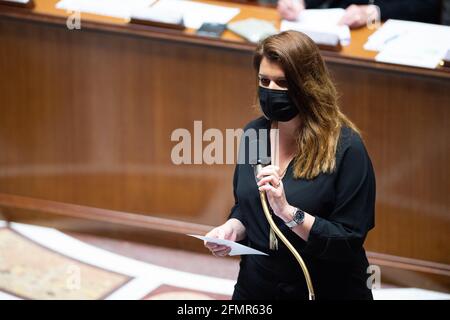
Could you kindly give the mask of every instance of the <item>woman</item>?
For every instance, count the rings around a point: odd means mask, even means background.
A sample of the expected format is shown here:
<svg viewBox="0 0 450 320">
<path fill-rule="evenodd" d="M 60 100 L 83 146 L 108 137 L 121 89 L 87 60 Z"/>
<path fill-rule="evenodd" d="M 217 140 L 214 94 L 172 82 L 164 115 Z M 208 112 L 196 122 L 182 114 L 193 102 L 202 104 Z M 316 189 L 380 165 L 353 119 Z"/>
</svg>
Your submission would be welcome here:
<svg viewBox="0 0 450 320">
<path fill-rule="evenodd" d="M 239 275 L 232 299 L 307 299 L 308 293 L 303 274 L 297 262 L 285 246 L 279 241 L 277 250 L 270 243 L 269 225 L 262 211 L 258 188 L 266 193 L 275 221 L 278 226 L 302 256 L 309 270 L 317 299 L 372 299 L 371 291 L 366 282 L 368 262 L 363 246 L 367 233 L 374 225 L 375 179 L 371 162 L 356 127 L 338 108 L 336 90 L 330 78 L 317 46 L 303 33 L 288 31 L 266 38 L 258 47 L 254 56 L 254 66 L 259 78 L 259 100 L 264 116 L 249 123 L 245 129 L 278 129 L 278 164 L 265 166 L 258 177 L 262 179 L 256 185 L 253 167 L 249 164 L 238 164 L 235 169 L 234 184 L 235 204 L 226 223 L 210 231 L 207 236 L 242 242 L 261 251 L 268 252 L 269 256 L 254 255 L 242 256 Z M 212 243 L 204 243 L 215 256 L 227 256 L 230 248 Z M 267 139 L 271 150 L 275 142 L 271 133 Z"/>
</svg>

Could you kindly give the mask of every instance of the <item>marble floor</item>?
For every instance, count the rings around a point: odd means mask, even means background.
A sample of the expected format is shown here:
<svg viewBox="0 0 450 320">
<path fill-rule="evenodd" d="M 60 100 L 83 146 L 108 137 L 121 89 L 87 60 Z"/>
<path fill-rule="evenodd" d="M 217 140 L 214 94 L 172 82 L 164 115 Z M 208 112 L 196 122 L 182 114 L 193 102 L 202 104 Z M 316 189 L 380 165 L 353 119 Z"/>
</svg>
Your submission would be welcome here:
<svg viewBox="0 0 450 320">
<path fill-rule="evenodd" d="M 218 258 L 208 254 L 196 253 L 82 234 L 66 233 L 50 228 L 0 221 L 0 299 L 133 299 L 230 299 L 239 267 L 239 258 Z M 381 289 L 374 290 L 374 299 L 450 299 L 450 295 L 416 288 L 394 288 L 381 285 Z"/>
</svg>

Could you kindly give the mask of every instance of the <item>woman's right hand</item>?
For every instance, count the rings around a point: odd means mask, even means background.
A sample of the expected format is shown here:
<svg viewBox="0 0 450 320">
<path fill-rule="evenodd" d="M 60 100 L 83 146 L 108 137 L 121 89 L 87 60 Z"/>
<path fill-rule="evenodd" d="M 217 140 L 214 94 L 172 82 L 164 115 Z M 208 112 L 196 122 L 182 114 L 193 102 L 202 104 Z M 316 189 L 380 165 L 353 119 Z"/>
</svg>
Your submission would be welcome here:
<svg viewBox="0 0 450 320">
<path fill-rule="evenodd" d="M 233 241 L 239 241 L 244 238 L 245 228 L 239 220 L 235 219 L 230 219 L 224 224 L 213 229 L 205 235 L 206 237 L 222 239 Z M 222 257 L 226 256 L 231 252 L 231 248 L 227 246 L 205 241 L 204 244 L 211 252 L 214 256 Z"/>
<path fill-rule="evenodd" d="M 280 16 L 284 19 L 292 21 L 298 20 L 297 19 L 301 11 L 305 9 L 304 0 L 279 0 L 277 5 L 277 9 L 279 13 Z"/>
</svg>

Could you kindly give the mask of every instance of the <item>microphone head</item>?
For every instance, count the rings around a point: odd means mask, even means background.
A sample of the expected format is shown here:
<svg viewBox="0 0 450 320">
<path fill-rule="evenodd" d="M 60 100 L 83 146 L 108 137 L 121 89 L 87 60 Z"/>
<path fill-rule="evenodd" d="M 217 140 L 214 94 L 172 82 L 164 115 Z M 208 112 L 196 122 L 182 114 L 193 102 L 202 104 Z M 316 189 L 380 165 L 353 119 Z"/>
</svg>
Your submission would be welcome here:
<svg viewBox="0 0 450 320">
<path fill-rule="evenodd" d="M 267 148 L 266 144 L 262 142 L 262 140 L 255 139 L 250 141 L 249 145 L 249 149 L 248 151 L 250 164 L 252 164 L 256 182 L 259 182 L 260 179 L 257 178 L 257 176 L 264 166 L 270 165 L 272 159 L 267 154 Z"/>
<path fill-rule="evenodd" d="M 262 142 L 264 141 L 259 139 L 254 139 L 249 142 L 248 154 L 249 156 L 249 163 L 254 166 L 260 164 L 258 165 L 266 166 L 271 164 L 271 159 L 269 155 L 268 157 L 267 151 L 267 147 L 266 143 Z"/>
<path fill-rule="evenodd" d="M 271 164 L 271 158 L 269 157 L 263 157 L 257 160 L 257 164 L 261 164 L 262 166 L 266 166 Z"/>
</svg>

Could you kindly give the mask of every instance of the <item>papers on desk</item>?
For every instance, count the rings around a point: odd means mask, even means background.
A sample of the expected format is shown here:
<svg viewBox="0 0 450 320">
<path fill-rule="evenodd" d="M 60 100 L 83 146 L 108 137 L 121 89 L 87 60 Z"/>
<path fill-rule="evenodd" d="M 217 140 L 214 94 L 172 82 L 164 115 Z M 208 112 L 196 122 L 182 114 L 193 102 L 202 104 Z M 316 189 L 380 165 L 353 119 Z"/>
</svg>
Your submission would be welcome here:
<svg viewBox="0 0 450 320">
<path fill-rule="evenodd" d="M 383 50 L 385 46 L 407 34 L 412 34 L 425 35 L 438 42 L 444 42 L 450 46 L 450 27 L 448 26 L 439 25 L 423 23 L 390 19 L 384 23 L 382 27 L 369 37 L 364 47 L 366 50 L 375 51 L 379 51 Z"/>
<path fill-rule="evenodd" d="M 56 8 L 71 11 L 82 12 L 113 17 L 126 19 L 130 18 L 132 12 L 149 6 L 157 0 L 62 0 L 56 4 Z"/>
<path fill-rule="evenodd" d="M 235 16 L 240 12 L 240 8 L 233 8 L 202 3 L 182 0 L 161 0 L 152 6 L 150 10 L 170 11 L 174 14 L 179 14 L 183 16 L 184 24 L 187 28 L 198 29 L 203 23 L 208 22 L 226 24 Z"/>
<path fill-rule="evenodd" d="M 381 52 L 375 57 L 376 61 L 406 65 L 433 69 L 437 67 L 446 56 L 450 48 L 450 27 L 416 22 L 393 20 L 388 20 L 381 28 L 370 37 L 364 47 L 366 50 L 377 51 Z"/>
<path fill-rule="evenodd" d="M 344 25 L 339 25 L 338 23 L 344 14 L 346 10 L 337 8 L 338 9 L 311 9 L 303 10 L 299 15 L 296 21 L 291 21 L 283 20 L 281 23 L 280 31 L 293 30 L 299 31 L 304 33 L 311 37 L 316 43 L 326 45 L 334 46 L 339 43 L 344 46 L 349 45 L 351 40 L 351 36 L 349 27 Z"/>
<path fill-rule="evenodd" d="M 157 2 L 154 0 L 62 0 L 56 4 L 56 8 L 65 10 L 85 12 L 89 13 L 126 19 L 130 19 L 131 16 L 143 19 L 153 20 L 163 22 L 174 23 L 178 22 L 180 15 L 183 19 L 184 25 L 189 28 L 198 29 L 204 22 L 227 23 L 235 16 L 239 13 L 240 9 L 207 4 L 197 2 L 181 0 L 161 0 Z"/>
<path fill-rule="evenodd" d="M 188 236 L 194 237 L 201 240 L 209 242 L 227 246 L 231 248 L 231 252 L 229 254 L 230 256 L 241 255 L 251 255 L 249 254 L 258 255 L 265 255 L 267 256 L 268 254 L 262 252 L 246 246 L 240 244 L 232 241 L 221 239 L 207 237 L 198 235 L 194 235 L 188 234 Z"/>
<path fill-rule="evenodd" d="M 381 62 L 398 64 L 433 69 L 437 67 L 445 56 L 448 49 L 448 44 L 436 43 L 434 39 L 432 39 L 426 35 L 420 34 L 407 34 L 400 37 L 384 47 L 384 48 L 375 58 L 375 60 Z"/>
</svg>

